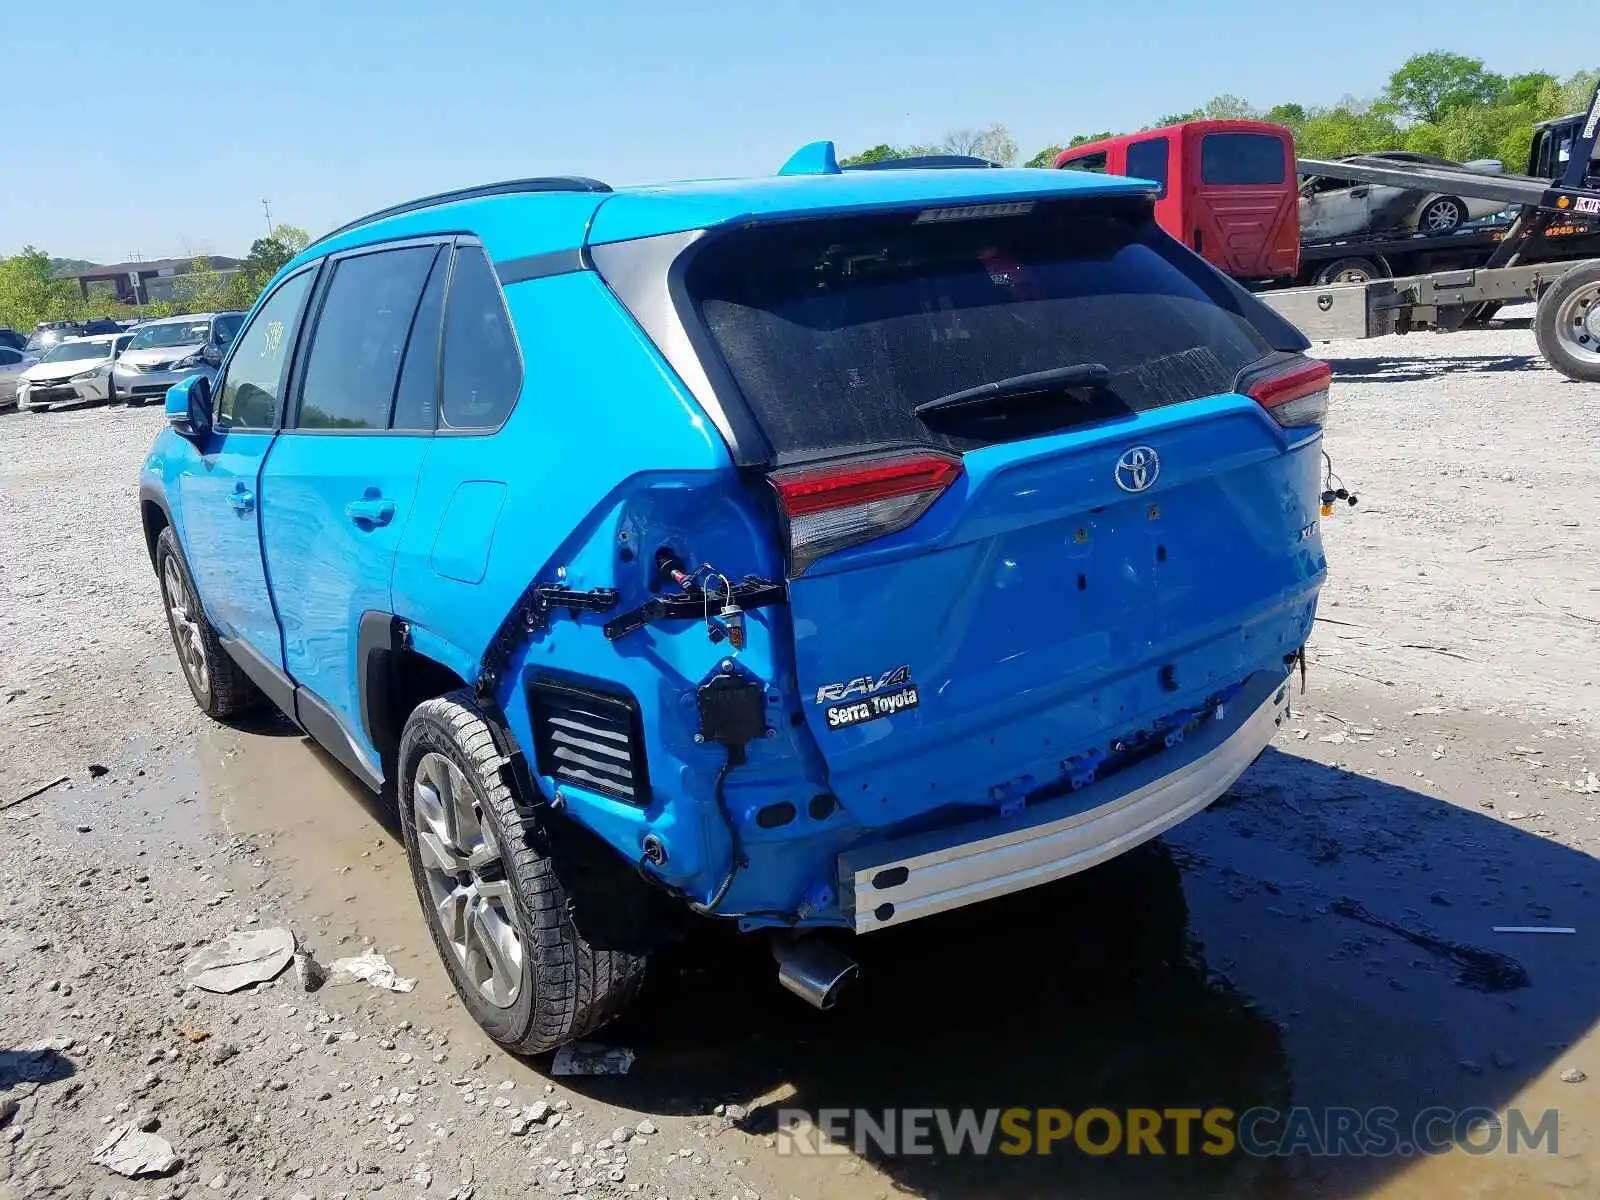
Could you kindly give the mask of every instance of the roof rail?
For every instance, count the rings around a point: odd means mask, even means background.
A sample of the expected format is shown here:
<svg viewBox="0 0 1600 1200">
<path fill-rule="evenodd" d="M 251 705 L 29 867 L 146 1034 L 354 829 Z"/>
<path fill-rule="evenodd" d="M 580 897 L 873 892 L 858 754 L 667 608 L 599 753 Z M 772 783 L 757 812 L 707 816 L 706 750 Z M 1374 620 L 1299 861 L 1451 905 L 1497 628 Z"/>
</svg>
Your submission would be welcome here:
<svg viewBox="0 0 1600 1200">
<path fill-rule="evenodd" d="M 443 192 L 375 211 L 339 227 L 315 240 L 313 245 L 378 220 L 450 203 L 502 195 L 530 193 L 608 193 L 613 190 L 608 184 L 590 178 L 573 176 L 527 178 L 480 185 Z"/>
</svg>

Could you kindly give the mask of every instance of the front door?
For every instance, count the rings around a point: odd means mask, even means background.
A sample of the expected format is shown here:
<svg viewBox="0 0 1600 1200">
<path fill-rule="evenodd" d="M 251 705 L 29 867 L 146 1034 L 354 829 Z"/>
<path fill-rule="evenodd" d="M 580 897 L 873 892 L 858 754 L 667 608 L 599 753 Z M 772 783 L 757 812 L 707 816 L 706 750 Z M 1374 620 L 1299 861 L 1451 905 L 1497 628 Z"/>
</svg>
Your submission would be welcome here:
<svg viewBox="0 0 1600 1200">
<path fill-rule="evenodd" d="M 315 272 L 310 268 L 286 279 L 262 305 L 240 337 L 214 392 L 213 429 L 201 443 L 201 467 L 177 475 L 179 498 L 176 515 L 181 543 L 203 607 L 222 637 L 242 642 L 268 663 L 283 670 L 282 644 L 261 553 L 260 472 L 278 429 L 295 336 Z"/>
<path fill-rule="evenodd" d="M 432 442 L 434 367 L 448 249 L 430 241 L 356 252 L 331 260 L 315 302 L 292 418 L 267 459 L 262 480 L 264 548 L 283 629 L 286 668 L 300 689 L 296 702 L 300 720 L 328 749 L 365 774 L 379 771 L 378 757 L 361 710 L 357 637 L 364 614 L 392 612 L 391 578 L 397 545 L 409 517 L 420 471 Z M 406 400 L 421 383 L 431 402 L 419 409 Z M 427 365 L 412 366 L 426 353 Z"/>
</svg>

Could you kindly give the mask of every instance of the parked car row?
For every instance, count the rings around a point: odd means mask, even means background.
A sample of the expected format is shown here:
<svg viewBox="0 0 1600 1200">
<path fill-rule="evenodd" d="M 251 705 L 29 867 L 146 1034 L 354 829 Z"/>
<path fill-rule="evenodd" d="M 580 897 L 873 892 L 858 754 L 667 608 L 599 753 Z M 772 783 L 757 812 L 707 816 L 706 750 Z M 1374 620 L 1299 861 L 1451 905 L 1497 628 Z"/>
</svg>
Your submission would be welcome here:
<svg viewBox="0 0 1600 1200">
<path fill-rule="evenodd" d="M 77 333 L 83 326 L 51 325 L 38 327 L 22 348 L 0 343 L 0 406 L 38 411 L 110 403 L 142 404 L 161 399 L 172 384 L 195 375 L 211 377 L 244 317 L 242 311 L 187 315 L 139 322 L 126 332 L 116 321 L 93 322 L 95 328 Z"/>
</svg>

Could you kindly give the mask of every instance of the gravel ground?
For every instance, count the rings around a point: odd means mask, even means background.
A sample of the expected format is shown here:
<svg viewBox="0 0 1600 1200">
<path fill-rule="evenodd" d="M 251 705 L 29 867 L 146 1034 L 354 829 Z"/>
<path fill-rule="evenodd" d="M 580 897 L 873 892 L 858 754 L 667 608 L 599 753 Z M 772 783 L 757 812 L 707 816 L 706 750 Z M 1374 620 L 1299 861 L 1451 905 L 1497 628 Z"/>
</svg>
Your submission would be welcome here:
<svg viewBox="0 0 1600 1200">
<path fill-rule="evenodd" d="M 1594 770 L 1600 769 L 1600 390 L 1566 383 L 1535 359 L 1530 331 L 1514 323 L 1487 332 L 1324 347 L 1339 378 L 1327 448 L 1360 505 L 1324 523 L 1332 569 L 1300 712 L 1230 800 L 1174 832 L 1158 855 L 1182 880 L 1175 938 L 1203 948 L 1204 970 L 1135 949 L 1154 918 L 1092 938 L 1059 932 L 1048 960 L 1029 956 L 1046 916 L 1002 908 L 863 947 L 863 997 L 822 1016 L 781 995 L 750 957 L 672 963 L 640 1016 L 605 1033 L 640 1056 L 629 1080 L 577 1081 L 505 1057 L 475 1033 L 432 960 L 392 828 L 327 761 L 276 725 L 221 731 L 198 719 L 173 660 L 136 514 L 136 469 L 162 418 L 156 410 L 0 415 L 0 907 L 0 1197 L 333 1197 L 363 1193 L 440 1196 L 881 1197 L 894 1193 L 978 1199 L 1048 1195 L 1293 1195 L 1596 1194 L 1593 1085 L 1558 1082 L 1581 1063 L 1600 1076 L 1591 1028 L 1600 1012 Z M 1098 1104 L 1125 1080 L 1143 1104 L 1190 1092 L 1199 1080 L 1312 1104 L 1363 1097 L 1562 1104 L 1563 1153 L 1546 1162 L 1433 1159 L 1403 1173 L 1379 1163 L 1250 1164 L 1219 1176 L 1124 1159 L 1089 1177 L 1060 1162 L 784 1158 L 755 1112 L 773 1094 L 829 1104 Z M 419 982 L 412 993 L 383 992 L 339 975 L 307 994 L 291 971 L 258 990 L 223 997 L 184 988 L 182 964 L 229 932 L 282 926 L 321 962 L 375 948 Z M 1487 920 L 1580 925 L 1580 936 L 1513 947 L 1535 984 L 1511 998 L 1462 989 L 1446 961 L 1361 919 L 1416 914 L 1457 942 L 1484 941 Z M 166 1140 L 182 1161 L 158 1177 L 130 1181 L 89 1160 L 103 1140 L 129 1123 Z M 988 1019 L 934 1004 L 951 944 L 1010 1001 Z M 1119 912 L 1106 895 L 1117 875 L 1089 878 L 1089 912 Z M 1080 892 L 1044 890 L 1027 903 L 1084 903 Z"/>
</svg>

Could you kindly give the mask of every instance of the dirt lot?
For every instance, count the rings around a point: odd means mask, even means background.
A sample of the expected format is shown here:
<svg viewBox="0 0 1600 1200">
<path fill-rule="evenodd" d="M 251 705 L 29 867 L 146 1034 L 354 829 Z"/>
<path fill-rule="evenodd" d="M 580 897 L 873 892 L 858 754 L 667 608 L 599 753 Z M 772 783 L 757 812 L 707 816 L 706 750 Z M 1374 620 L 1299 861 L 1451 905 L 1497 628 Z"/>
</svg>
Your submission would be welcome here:
<svg viewBox="0 0 1600 1200">
<path fill-rule="evenodd" d="M 815 1198 L 1136 1196 L 1593 1195 L 1600 1191 L 1600 951 L 1600 684 L 1600 390 L 1566 383 L 1538 363 L 1525 323 L 1481 333 L 1326 347 L 1339 379 L 1326 445 L 1361 505 L 1325 523 L 1333 569 L 1296 718 L 1233 794 L 1150 849 L 1060 886 L 862 940 L 863 985 L 838 1011 L 818 1015 L 776 988 L 761 950 L 710 937 L 660 964 L 639 1012 L 604 1035 L 638 1054 L 626 1078 L 553 1078 L 549 1061 L 516 1062 L 491 1047 L 465 1019 L 424 934 L 391 817 L 281 722 L 221 730 L 199 720 L 173 664 L 135 512 L 135 471 L 161 419 L 153 410 L 0 416 L 0 1086 L 0 1197 L 590 1196 Z M 1087 1155 L 1068 1147 L 1048 1157 L 790 1156 L 772 1132 L 774 1105 L 804 1108 L 1391 1106 L 1403 1127 L 1428 1107 L 1560 1110 L 1556 1153 L 1319 1158 Z M 184 989 L 179 968 L 202 945 L 234 931 L 285 925 L 324 963 L 371 946 L 418 984 L 397 994 L 339 978 L 306 995 L 291 971 L 260 991 L 223 997 Z M 131 1121 L 154 1126 L 184 1163 L 161 1178 L 128 1181 L 89 1160 L 108 1133 Z M 542 1101 L 561 1117 L 518 1133 L 513 1117 Z M 1495 934 L 1494 925 L 1575 927 L 1573 935 Z"/>
</svg>

